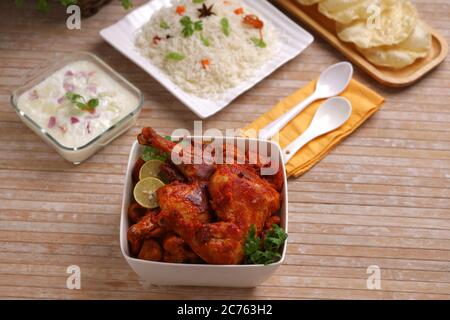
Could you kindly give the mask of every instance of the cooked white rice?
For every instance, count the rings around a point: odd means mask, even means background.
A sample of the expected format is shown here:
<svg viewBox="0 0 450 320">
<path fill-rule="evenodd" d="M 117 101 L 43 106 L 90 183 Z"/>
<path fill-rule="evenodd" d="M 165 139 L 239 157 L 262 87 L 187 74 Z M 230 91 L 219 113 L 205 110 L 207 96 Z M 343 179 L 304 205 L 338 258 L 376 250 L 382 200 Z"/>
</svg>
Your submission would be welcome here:
<svg viewBox="0 0 450 320">
<path fill-rule="evenodd" d="M 144 25 L 136 40 L 136 44 L 142 54 L 150 59 L 152 63 L 167 73 L 173 82 L 189 93 L 202 97 L 210 97 L 224 92 L 251 78 L 259 68 L 276 54 L 278 38 L 275 30 L 266 19 L 253 9 L 247 6 L 240 0 L 221 1 L 207 0 L 201 3 L 195 3 L 191 0 L 173 0 L 173 7 L 167 7 L 160 10 Z M 190 37 L 185 38 L 182 34 L 181 16 L 176 11 L 177 6 L 185 6 L 186 10 L 184 16 L 189 16 L 193 22 L 201 20 L 203 24 L 203 31 L 197 31 Z M 262 48 L 255 44 L 255 39 L 261 39 L 259 30 L 243 24 L 243 17 L 248 14 L 254 14 L 264 22 L 263 37 L 266 47 Z M 214 5 L 212 11 L 217 15 L 213 15 L 200 19 L 198 9 L 202 7 L 203 3 L 207 6 Z M 230 29 L 229 37 L 225 35 L 220 22 L 224 17 L 228 18 Z M 185 57 L 180 61 L 167 59 L 167 54 L 172 52 L 180 53 Z M 244 8 L 244 14 L 237 14 L 233 11 L 239 8 Z M 201 38 L 210 40 L 209 46 L 205 45 Z M 204 59 L 210 61 L 208 66 L 201 65 Z M 155 37 L 161 38 L 156 40 L 156 45 L 154 41 Z"/>
</svg>

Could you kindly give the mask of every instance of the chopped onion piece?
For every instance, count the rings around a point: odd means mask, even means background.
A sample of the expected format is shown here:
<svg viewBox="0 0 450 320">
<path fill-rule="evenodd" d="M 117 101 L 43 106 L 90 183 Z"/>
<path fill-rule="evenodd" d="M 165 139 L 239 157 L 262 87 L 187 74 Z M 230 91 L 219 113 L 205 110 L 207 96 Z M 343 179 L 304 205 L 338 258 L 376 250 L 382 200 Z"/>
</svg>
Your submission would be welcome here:
<svg viewBox="0 0 450 320">
<path fill-rule="evenodd" d="M 72 115 L 71 120 L 71 124 L 75 124 L 81 121 L 76 117 L 73 117 Z"/>
<path fill-rule="evenodd" d="M 51 118 L 50 116 L 48 123 L 48 127 L 49 129 L 53 128 L 56 124 L 56 119 L 53 115 Z"/>
</svg>

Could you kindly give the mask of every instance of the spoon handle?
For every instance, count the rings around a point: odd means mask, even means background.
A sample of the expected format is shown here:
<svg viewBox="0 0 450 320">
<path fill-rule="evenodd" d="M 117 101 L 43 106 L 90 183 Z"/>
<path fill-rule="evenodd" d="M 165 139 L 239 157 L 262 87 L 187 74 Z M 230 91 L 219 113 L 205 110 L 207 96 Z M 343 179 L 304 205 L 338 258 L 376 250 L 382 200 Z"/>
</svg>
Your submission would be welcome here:
<svg viewBox="0 0 450 320">
<path fill-rule="evenodd" d="M 311 130 L 307 130 L 295 140 L 285 148 L 283 150 L 283 155 L 284 163 L 287 164 L 290 159 L 301 149 L 307 144 L 311 141 L 315 139 L 317 136 L 312 133 Z"/>
<path fill-rule="evenodd" d="M 262 129 L 261 129 L 259 134 L 259 138 L 263 140 L 268 140 L 274 136 L 279 132 L 293 119 L 308 106 L 319 98 L 314 94 L 313 94 L 307 98 L 303 101 L 288 111 L 283 115 L 279 118 L 275 120 Z"/>
</svg>

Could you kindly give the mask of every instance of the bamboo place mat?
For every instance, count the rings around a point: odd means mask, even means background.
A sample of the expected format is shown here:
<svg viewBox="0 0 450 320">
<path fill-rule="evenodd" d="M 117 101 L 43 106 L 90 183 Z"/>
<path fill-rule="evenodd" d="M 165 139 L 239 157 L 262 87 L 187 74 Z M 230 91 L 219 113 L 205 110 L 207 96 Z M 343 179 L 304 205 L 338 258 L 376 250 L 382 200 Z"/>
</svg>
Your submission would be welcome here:
<svg viewBox="0 0 450 320">
<path fill-rule="evenodd" d="M 405 90 L 386 89 L 357 70 L 354 77 L 386 98 L 385 107 L 304 176 L 289 181 L 289 248 L 286 261 L 274 276 L 255 289 L 189 288 L 157 288 L 141 283 L 122 257 L 119 247 L 119 220 L 125 169 L 131 144 L 142 126 L 152 126 L 162 133 L 170 134 L 174 128 L 192 128 L 196 117 L 153 79 L 102 40 L 98 34 L 99 30 L 115 22 L 125 14 L 118 1 L 113 1 L 94 16 L 82 22 L 82 30 L 70 31 L 65 28 L 65 12 L 56 7 L 46 15 L 35 12 L 32 2 L 20 11 L 8 1 L 0 1 L 0 161 L 0 298 L 121 298 L 134 299 L 203 298 L 308 299 L 417 298 L 450 299 L 450 64 L 448 60 L 419 83 Z M 142 89 L 146 98 L 143 111 L 136 126 L 81 166 L 74 167 L 66 162 L 21 123 L 9 104 L 11 90 L 19 85 L 23 75 L 55 53 L 63 54 L 75 50 L 92 51 Z M 317 36 L 315 43 L 302 54 L 233 102 L 229 107 L 203 123 L 204 128 L 241 128 L 272 108 L 276 103 L 317 77 L 320 71 L 344 58 Z M 442 1 L 415 1 L 423 19 L 448 39 L 450 35 L 450 7 Z M 67 290 L 68 265 L 78 265 L 81 269 L 81 290 Z M 367 289 L 367 267 L 377 265 L 381 270 L 381 289 Z M 136 5 L 145 2 L 134 0 Z"/>
</svg>

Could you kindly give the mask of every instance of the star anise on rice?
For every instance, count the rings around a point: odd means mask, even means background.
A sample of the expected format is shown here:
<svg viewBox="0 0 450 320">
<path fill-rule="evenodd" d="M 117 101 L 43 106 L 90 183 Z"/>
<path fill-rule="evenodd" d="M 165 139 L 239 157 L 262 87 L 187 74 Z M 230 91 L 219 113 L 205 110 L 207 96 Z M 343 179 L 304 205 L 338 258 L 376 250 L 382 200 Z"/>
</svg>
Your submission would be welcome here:
<svg viewBox="0 0 450 320">
<path fill-rule="evenodd" d="M 198 12 L 200 13 L 199 18 L 204 18 L 208 17 L 212 15 L 216 15 L 216 13 L 212 12 L 212 11 L 214 4 L 213 4 L 209 7 L 205 6 L 207 5 L 203 3 L 202 6 L 202 8 L 196 10 L 200 11 Z"/>
</svg>

